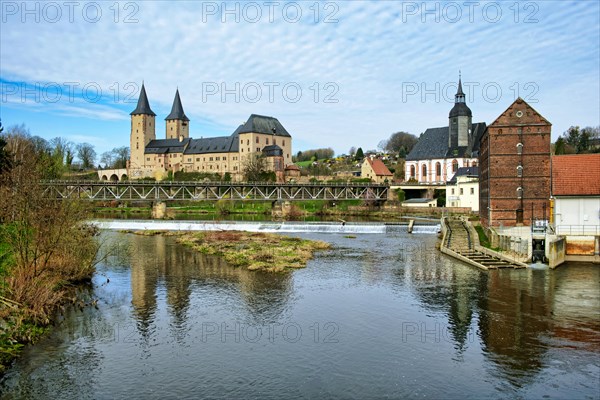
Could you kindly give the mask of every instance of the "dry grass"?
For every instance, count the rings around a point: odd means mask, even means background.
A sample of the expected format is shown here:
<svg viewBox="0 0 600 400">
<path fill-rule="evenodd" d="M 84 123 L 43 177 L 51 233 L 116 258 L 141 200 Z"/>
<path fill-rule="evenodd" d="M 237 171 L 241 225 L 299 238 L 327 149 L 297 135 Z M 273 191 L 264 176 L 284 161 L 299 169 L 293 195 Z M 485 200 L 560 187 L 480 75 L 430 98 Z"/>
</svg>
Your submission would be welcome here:
<svg viewBox="0 0 600 400">
<path fill-rule="evenodd" d="M 185 233 L 178 236 L 178 242 L 191 247 L 199 252 L 221 256 L 232 266 L 246 268 L 250 270 L 257 270 L 271 272 L 281 272 L 291 269 L 305 267 L 316 251 L 329 249 L 331 245 L 325 242 L 309 240 L 273 234 L 236 231 L 212 231 L 207 232 Z"/>
</svg>

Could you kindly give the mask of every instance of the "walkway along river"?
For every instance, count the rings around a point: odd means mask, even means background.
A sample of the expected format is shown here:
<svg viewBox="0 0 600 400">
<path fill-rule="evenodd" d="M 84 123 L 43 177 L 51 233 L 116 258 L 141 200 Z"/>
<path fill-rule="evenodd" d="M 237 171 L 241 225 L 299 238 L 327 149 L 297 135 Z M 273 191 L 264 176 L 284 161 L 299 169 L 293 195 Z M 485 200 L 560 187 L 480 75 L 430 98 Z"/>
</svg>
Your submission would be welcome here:
<svg viewBox="0 0 600 400">
<path fill-rule="evenodd" d="M 28 349 L 0 383 L 1 398 L 229 398 L 475 398 L 598 398 L 600 374 L 600 270 L 597 266 L 570 264 L 554 270 L 531 269 L 482 271 L 445 256 L 435 249 L 436 234 L 409 234 L 398 230 L 378 233 L 292 233 L 298 236 L 328 241 L 334 245 L 333 250 L 318 254 L 304 269 L 282 274 L 266 274 L 231 268 L 217 258 L 199 254 L 176 244 L 172 237 L 135 235 L 106 231 L 102 238 L 119 244 L 119 250 L 100 265 L 88 296 L 98 300 L 97 307 L 67 309 L 50 335 Z"/>
</svg>

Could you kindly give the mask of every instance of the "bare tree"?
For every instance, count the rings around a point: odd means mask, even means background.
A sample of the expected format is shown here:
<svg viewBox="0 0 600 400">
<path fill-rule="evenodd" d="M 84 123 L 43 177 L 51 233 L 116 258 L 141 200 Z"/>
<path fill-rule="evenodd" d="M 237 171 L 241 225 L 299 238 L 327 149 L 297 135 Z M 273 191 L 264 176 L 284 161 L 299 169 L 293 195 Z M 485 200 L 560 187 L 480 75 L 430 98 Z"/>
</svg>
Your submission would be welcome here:
<svg viewBox="0 0 600 400">
<path fill-rule="evenodd" d="M 112 150 L 113 158 L 113 167 L 116 168 L 126 168 L 130 155 L 129 147 L 125 146 L 121 147 L 115 148 Z"/>
<path fill-rule="evenodd" d="M 112 151 L 109 151 L 102 153 L 100 160 L 100 164 L 104 164 L 104 168 L 112 168 L 114 163 L 113 153 Z"/>
<path fill-rule="evenodd" d="M 83 169 L 89 169 L 93 167 L 95 162 L 96 157 L 96 153 L 93 145 L 86 143 L 81 143 L 76 146 L 77 156 L 81 162 Z"/>
<path fill-rule="evenodd" d="M 259 181 L 264 180 L 265 176 L 267 173 L 267 167 L 266 160 L 261 153 L 252 153 L 247 156 L 243 162 L 242 169 L 243 176 L 246 181 Z"/>
</svg>

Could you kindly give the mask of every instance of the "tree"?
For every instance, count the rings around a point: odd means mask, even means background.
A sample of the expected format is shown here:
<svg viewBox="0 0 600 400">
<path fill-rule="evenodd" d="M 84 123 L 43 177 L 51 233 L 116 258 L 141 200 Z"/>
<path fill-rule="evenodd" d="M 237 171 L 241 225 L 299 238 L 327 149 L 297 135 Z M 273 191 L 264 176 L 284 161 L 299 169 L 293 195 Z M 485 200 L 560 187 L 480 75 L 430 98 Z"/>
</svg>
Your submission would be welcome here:
<svg viewBox="0 0 600 400">
<path fill-rule="evenodd" d="M 355 155 L 355 159 L 359 161 L 360 161 L 364 158 L 364 154 L 362 149 L 363 148 L 359 147 L 356 152 Z"/>
<path fill-rule="evenodd" d="M 560 137 L 559 137 L 555 143 L 554 150 L 555 155 L 561 155 L 566 154 L 565 151 L 566 151 L 565 148 L 566 144 L 565 141 L 562 136 Z"/>
<path fill-rule="evenodd" d="M 415 136 L 406 132 L 401 131 L 392 134 L 389 139 L 380 142 L 379 147 L 389 153 L 399 153 L 408 154 L 416 144 L 419 139 Z"/>
<path fill-rule="evenodd" d="M 126 168 L 127 164 L 128 159 L 129 160 L 130 156 L 129 147 L 125 146 L 121 147 L 115 148 L 112 151 L 114 160 L 113 163 L 113 167 L 116 168 Z"/>
<path fill-rule="evenodd" d="M 353 146 L 349 149 L 349 154 L 350 156 L 354 156 L 354 155 L 356 152 L 356 148 L 357 147 Z"/>
<path fill-rule="evenodd" d="M 81 143 L 76 146 L 77 156 L 81 162 L 82 168 L 87 169 L 93 168 L 95 162 L 96 154 L 94 148 L 91 144 L 87 143 Z"/>
<path fill-rule="evenodd" d="M 101 154 L 100 161 L 101 164 L 104 164 L 104 168 L 108 169 L 113 167 L 114 160 L 113 157 L 113 153 L 112 151 L 108 151 Z"/>
<path fill-rule="evenodd" d="M 264 177 L 267 172 L 266 160 L 261 153 L 253 153 L 248 155 L 243 162 L 242 168 L 242 172 L 245 180 L 249 182 L 252 181 L 261 181 Z"/>
</svg>

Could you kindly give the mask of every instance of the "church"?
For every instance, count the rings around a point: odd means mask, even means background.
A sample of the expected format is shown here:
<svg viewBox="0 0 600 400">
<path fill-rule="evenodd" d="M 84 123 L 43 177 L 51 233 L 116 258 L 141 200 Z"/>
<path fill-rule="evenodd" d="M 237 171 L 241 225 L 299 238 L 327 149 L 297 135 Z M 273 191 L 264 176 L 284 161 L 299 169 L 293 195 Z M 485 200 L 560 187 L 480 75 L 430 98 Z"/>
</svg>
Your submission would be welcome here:
<svg viewBox="0 0 600 400">
<path fill-rule="evenodd" d="M 165 139 L 156 139 L 156 115 L 151 109 L 143 83 L 137 105 L 131 113 L 130 158 L 127 168 L 130 179 L 139 179 L 147 177 L 162 179 L 167 176 L 169 171 L 175 172 L 180 171 L 218 174 L 222 176 L 228 173 L 235 182 L 243 180 L 243 169 L 248 157 L 265 156 L 269 170 L 274 171 L 279 182 L 283 180 L 285 167 L 292 164 L 292 137 L 276 118 L 253 114 L 229 136 L 194 139 L 189 137 L 190 119 L 185 115 L 178 89 L 177 89 L 170 114 L 165 118 L 166 124 Z"/>
<path fill-rule="evenodd" d="M 459 168 L 477 166 L 478 155 L 480 139 L 486 129 L 485 122 L 472 123 L 472 113 L 466 103 L 461 80 L 459 75 L 458 89 L 455 98 L 455 103 L 449 114 L 449 122 L 448 126 L 427 129 L 422 135 L 416 145 L 406 157 L 405 172 L 405 182 L 416 182 L 420 184 L 443 185 L 452 178 Z"/>
</svg>

